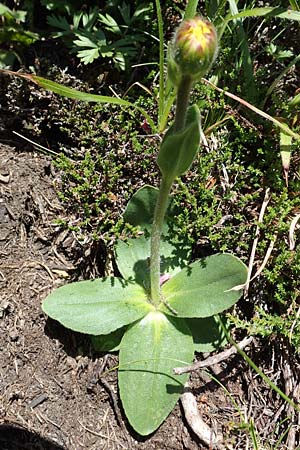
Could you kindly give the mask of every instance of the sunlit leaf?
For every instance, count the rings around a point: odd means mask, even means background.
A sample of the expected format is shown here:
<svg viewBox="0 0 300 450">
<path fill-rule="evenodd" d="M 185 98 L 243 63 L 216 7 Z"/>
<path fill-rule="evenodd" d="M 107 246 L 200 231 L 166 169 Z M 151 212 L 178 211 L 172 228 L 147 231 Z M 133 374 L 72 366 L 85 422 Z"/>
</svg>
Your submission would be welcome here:
<svg viewBox="0 0 300 450">
<path fill-rule="evenodd" d="M 88 334 L 98 335 L 107 334 L 123 326 L 133 322 L 141 318 L 154 308 L 147 300 L 146 294 L 143 288 L 136 284 L 130 284 L 119 278 L 110 277 L 92 280 L 76 282 L 65 285 L 55 290 L 43 301 L 42 308 L 47 315 L 63 324 L 64 326 L 73 330 Z"/>
<path fill-rule="evenodd" d="M 178 317 L 208 317 L 219 313 L 232 306 L 242 296 L 242 290 L 247 278 L 247 267 L 236 257 L 229 254 L 217 254 L 201 259 L 196 262 L 191 264 L 169 280 L 162 287 L 162 293 L 164 301 L 160 304 L 160 309 L 166 313 Z"/>
<path fill-rule="evenodd" d="M 188 328 L 183 319 L 169 319 L 163 314 L 159 312 L 152 312 L 131 327 L 126 331 L 121 343 L 119 358 L 119 386 L 121 399 L 127 418 L 134 429 L 141 435 L 147 435 L 156 430 L 172 410 L 181 395 L 187 376 L 173 376 L 172 369 L 179 364 L 175 361 L 181 360 L 181 364 L 192 362 L 194 350 L 193 341 Z"/>
</svg>

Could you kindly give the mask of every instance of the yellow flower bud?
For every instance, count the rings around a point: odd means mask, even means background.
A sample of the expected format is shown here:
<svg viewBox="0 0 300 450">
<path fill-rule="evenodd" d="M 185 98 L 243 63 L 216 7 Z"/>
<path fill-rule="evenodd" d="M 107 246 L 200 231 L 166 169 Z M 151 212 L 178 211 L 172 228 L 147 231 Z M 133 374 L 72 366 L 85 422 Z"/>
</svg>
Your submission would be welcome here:
<svg viewBox="0 0 300 450">
<path fill-rule="evenodd" d="M 205 19 L 197 16 L 197 17 L 183 21 L 177 30 L 169 48 L 168 63 L 168 71 L 171 81 L 177 86 L 184 75 L 189 75 L 193 81 L 200 80 L 202 76 L 206 74 L 210 68 L 216 57 L 218 49 L 218 41 L 216 31 L 212 23 Z"/>
</svg>

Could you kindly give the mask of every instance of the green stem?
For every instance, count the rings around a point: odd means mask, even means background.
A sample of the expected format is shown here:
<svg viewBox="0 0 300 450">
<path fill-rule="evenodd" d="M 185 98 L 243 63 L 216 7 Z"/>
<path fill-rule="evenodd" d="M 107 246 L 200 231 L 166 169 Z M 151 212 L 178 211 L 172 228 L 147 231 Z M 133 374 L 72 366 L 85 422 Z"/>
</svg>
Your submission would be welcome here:
<svg viewBox="0 0 300 450">
<path fill-rule="evenodd" d="M 151 233 L 151 246 L 150 269 L 151 293 L 151 299 L 154 305 L 158 305 L 160 302 L 160 242 L 163 224 L 165 215 L 168 205 L 170 191 L 172 186 L 173 180 L 169 181 L 162 179 L 160 187 L 157 201 L 154 213 L 154 216 Z"/>
<path fill-rule="evenodd" d="M 192 81 L 190 76 L 187 75 L 182 78 L 181 82 L 178 87 L 177 93 L 176 110 L 176 114 L 174 124 L 174 131 L 177 132 L 181 130 L 185 126 L 186 112 L 188 107 L 191 89 L 192 85 Z"/>
<path fill-rule="evenodd" d="M 152 303 L 157 306 L 161 302 L 160 295 L 160 242 L 164 220 L 165 214 L 168 206 L 169 196 L 174 179 L 167 178 L 169 179 L 162 178 L 157 201 L 155 209 L 151 233 L 151 244 L 150 267 L 151 299 Z M 190 76 L 184 76 L 178 88 L 177 95 L 176 112 L 174 124 L 174 131 L 178 132 L 185 126 L 186 114 L 189 102 L 190 92 L 192 86 L 192 82 Z"/>
</svg>

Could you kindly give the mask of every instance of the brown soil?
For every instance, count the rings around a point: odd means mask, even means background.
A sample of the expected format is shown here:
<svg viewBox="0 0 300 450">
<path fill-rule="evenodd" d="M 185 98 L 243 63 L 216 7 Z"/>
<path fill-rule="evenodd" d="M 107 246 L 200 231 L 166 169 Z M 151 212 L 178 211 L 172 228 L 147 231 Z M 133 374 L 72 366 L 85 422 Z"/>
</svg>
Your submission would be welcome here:
<svg viewBox="0 0 300 450">
<path fill-rule="evenodd" d="M 57 198 L 54 187 L 57 175 L 52 168 L 50 160 L 45 156 L 0 145 L 0 380 L 0 446 L 1 450 L 46 449 L 57 450 L 142 449 L 189 450 L 206 448 L 191 431 L 185 420 L 181 406 L 177 406 L 157 432 L 147 438 L 142 439 L 135 434 L 127 423 L 118 400 L 116 372 L 112 371 L 102 381 L 97 375 L 100 369 L 114 367 L 117 363 L 117 355 L 103 355 L 94 353 L 87 337 L 67 330 L 55 322 L 46 318 L 40 307 L 41 302 L 52 289 L 66 282 L 86 276 L 86 265 L 95 265 L 92 255 L 79 243 L 70 231 L 63 230 L 55 224 L 56 219 L 64 217 L 65 213 Z M 286 413 L 287 406 L 251 374 L 247 365 L 237 356 L 228 363 L 223 363 L 213 370 L 238 404 L 245 422 L 252 416 L 264 442 L 273 442 L 271 437 L 276 424 Z M 198 402 L 199 408 L 208 424 L 222 432 L 226 438 L 227 448 L 243 449 L 252 448 L 248 434 L 237 429 L 242 420 L 235 405 L 223 389 L 200 373 L 194 373 L 191 379 L 191 385 Z M 272 350 L 271 345 L 265 352 L 265 360 L 269 359 L 274 378 L 276 372 L 270 357 Z M 297 419 L 293 426 L 297 434 Z M 94 273 L 99 273 L 98 269 L 94 266 Z M 282 366 L 287 367 L 286 362 L 282 360 Z"/>
</svg>

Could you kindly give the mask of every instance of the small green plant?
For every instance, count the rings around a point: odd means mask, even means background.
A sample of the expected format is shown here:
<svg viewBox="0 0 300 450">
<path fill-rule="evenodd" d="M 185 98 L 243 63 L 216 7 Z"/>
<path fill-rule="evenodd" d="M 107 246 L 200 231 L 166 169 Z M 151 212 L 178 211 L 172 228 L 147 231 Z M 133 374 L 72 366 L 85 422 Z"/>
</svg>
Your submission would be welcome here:
<svg viewBox="0 0 300 450">
<path fill-rule="evenodd" d="M 0 53 L 0 68 L 11 66 L 17 58 L 20 63 L 21 57 L 22 49 L 28 46 L 39 39 L 39 35 L 26 29 L 25 23 L 27 15 L 27 12 L 23 10 L 13 10 L 4 4 L 0 2 L 0 21 L 1 25 L 0 30 L 0 44 L 1 48 Z"/>
<path fill-rule="evenodd" d="M 211 23 L 198 17 L 183 21 L 170 47 L 169 58 L 169 74 L 177 90 L 177 102 L 175 120 L 163 139 L 158 155 L 157 161 L 161 174 L 160 190 L 147 185 L 136 192 L 129 202 L 123 220 L 142 230 L 142 236 L 124 241 L 119 240 L 116 246 L 116 261 L 122 277 L 110 277 L 73 283 L 64 286 L 51 293 L 43 303 L 43 311 L 69 328 L 95 336 L 93 340 L 98 350 L 111 350 L 119 348 L 119 389 L 124 409 L 129 421 L 135 430 L 142 435 L 148 435 L 160 425 L 175 405 L 187 380 L 187 375 L 176 376 L 171 373 L 175 362 L 188 363 L 192 361 L 195 349 L 212 348 L 223 341 L 222 332 L 214 316 L 233 305 L 240 297 L 247 275 L 246 266 L 232 254 L 217 254 L 189 264 L 190 250 L 184 238 L 171 234 L 170 227 L 173 211 L 170 194 L 174 181 L 188 170 L 198 150 L 200 141 L 200 112 L 196 105 L 189 107 L 189 96 L 193 82 L 199 80 L 214 61 L 217 49 L 217 35 Z"/>
<path fill-rule="evenodd" d="M 96 348 L 101 351 L 120 350 L 119 375 L 120 394 L 126 415 L 134 429 L 142 435 L 147 435 L 156 429 L 172 409 L 181 393 L 188 376 L 175 376 L 172 371 L 175 363 L 191 363 L 194 351 L 211 351 L 224 341 L 224 330 L 215 315 L 233 305 L 239 299 L 246 276 L 246 267 L 239 259 L 227 253 L 215 255 L 190 263 L 190 249 L 185 236 L 174 235 L 172 226 L 176 200 L 171 194 L 175 179 L 184 175 L 191 165 L 198 151 L 201 128 L 200 112 L 196 105 L 189 107 L 189 94 L 194 82 L 203 76 L 213 60 L 216 52 L 216 35 L 210 23 L 198 18 L 194 19 L 197 2 L 189 1 L 184 24 L 177 33 L 169 49 L 169 83 L 164 82 L 162 19 L 159 20 L 160 47 L 160 77 L 158 103 L 158 126 L 142 107 L 135 105 L 124 99 L 108 97 L 80 92 L 34 75 L 21 75 L 49 90 L 64 96 L 89 102 L 112 103 L 127 108 L 136 108 L 145 118 L 153 133 L 165 130 L 173 100 L 177 100 L 175 120 L 165 135 L 159 150 L 157 161 L 161 174 L 160 190 L 146 185 L 133 195 L 124 214 L 124 220 L 134 228 L 140 227 L 140 237 L 116 242 L 116 261 L 121 276 L 72 283 L 55 290 L 43 303 L 43 309 L 50 316 L 71 329 L 91 335 Z M 256 8 L 226 16 L 219 33 L 221 35 L 229 21 L 251 16 L 278 15 L 288 19 L 291 12 L 281 12 L 274 8 Z M 290 129 L 253 106 L 253 111 L 272 121 L 279 127 L 291 135 Z M 219 91 L 239 101 L 238 97 L 214 87 Z M 293 13 L 294 20 L 299 20 L 299 14 Z M 160 13 L 160 4 L 157 0 L 158 17 Z M 249 108 L 249 103 L 240 101 Z M 94 174 L 88 174 L 91 181 Z"/>
<path fill-rule="evenodd" d="M 143 22 L 149 21 L 149 16 L 150 6 L 145 4 L 140 4 L 132 13 L 130 3 L 123 2 L 114 9 L 114 14 L 105 13 L 101 14 L 99 8 L 95 7 L 86 12 L 72 8 L 70 4 L 63 12 L 61 2 L 53 4 L 53 2 L 44 1 L 44 4 L 56 12 L 48 16 L 47 21 L 52 28 L 60 30 L 52 33 L 53 38 L 61 38 L 76 55 L 85 66 L 100 58 L 109 58 L 119 70 L 125 70 L 130 60 L 136 56 L 142 43 L 149 38 L 143 31 Z"/>
</svg>

